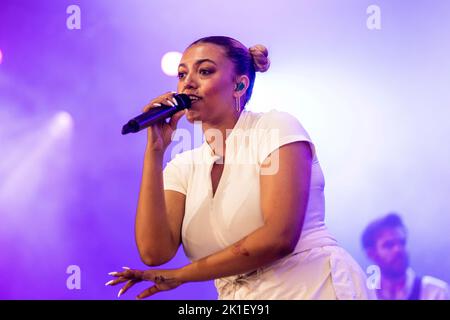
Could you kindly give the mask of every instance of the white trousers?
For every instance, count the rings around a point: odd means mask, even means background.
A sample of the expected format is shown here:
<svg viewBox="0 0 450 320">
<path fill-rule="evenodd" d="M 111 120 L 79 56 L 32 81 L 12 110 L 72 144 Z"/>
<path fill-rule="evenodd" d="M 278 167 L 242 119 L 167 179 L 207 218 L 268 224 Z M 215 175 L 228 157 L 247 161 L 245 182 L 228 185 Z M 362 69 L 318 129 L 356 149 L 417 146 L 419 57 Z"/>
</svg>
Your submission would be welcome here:
<svg viewBox="0 0 450 320">
<path fill-rule="evenodd" d="M 276 299 L 285 300 L 308 300 L 312 299 L 329 300 L 375 299 L 373 292 L 369 291 L 366 285 L 366 276 L 356 261 L 342 248 L 338 246 L 324 246 L 292 254 L 273 263 L 248 274 L 217 279 L 215 281 L 220 300 L 272 300 Z"/>
</svg>

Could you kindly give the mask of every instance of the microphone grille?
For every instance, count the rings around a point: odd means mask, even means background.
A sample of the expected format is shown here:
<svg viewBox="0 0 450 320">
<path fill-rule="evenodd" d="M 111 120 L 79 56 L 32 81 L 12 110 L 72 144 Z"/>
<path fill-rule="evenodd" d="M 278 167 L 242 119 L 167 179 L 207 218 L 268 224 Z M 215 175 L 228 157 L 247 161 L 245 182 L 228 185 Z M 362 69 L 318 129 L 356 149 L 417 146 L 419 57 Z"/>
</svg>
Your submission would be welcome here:
<svg viewBox="0 0 450 320">
<path fill-rule="evenodd" d="M 184 94 L 175 94 L 174 96 L 178 103 L 178 109 L 187 109 L 191 107 L 191 101 L 188 95 Z"/>
</svg>

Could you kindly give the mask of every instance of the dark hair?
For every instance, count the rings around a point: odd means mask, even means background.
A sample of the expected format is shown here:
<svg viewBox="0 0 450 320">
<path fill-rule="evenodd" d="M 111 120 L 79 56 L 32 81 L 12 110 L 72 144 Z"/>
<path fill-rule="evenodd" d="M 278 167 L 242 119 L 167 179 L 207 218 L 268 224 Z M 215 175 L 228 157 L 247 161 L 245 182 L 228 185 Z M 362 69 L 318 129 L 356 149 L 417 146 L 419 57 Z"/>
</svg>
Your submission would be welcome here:
<svg viewBox="0 0 450 320">
<path fill-rule="evenodd" d="M 399 227 L 403 228 L 406 233 L 406 228 L 401 218 L 398 214 L 393 212 L 386 215 L 378 219 L 371 222 L 365 229 L 362 235 L 362 244 L 365 250 L 366 249 L 376 246 L 375 245 L 378 237 L 381 231 L 388 228 L 395 228 Z"/>
<path fill-rule="evenodd" d="M 265 72 L 268 68 L 269 63 L 267 57 L 267 49 L 261 45 L 259 48 L 264 48 L 263 53 L 264 51 L 267 62 L 264 67 L 259 68 L 255 70 L 255 60 L 248 48 L 239 41 L 227 36 L 209 36 L 197 40 L 190 44 L 188 48 L 197 44 L 206 43 L 214 44 L 220 46 L 225 49 L 226 54 L 233 64 L 237 75 L 247 75 L 249 78 L 249 86 L 246 92 L 244 103 L 244 106 L 250 99 L 252 94 L 255 78 L 255 72 L 258 71 Z"/>
</svg>

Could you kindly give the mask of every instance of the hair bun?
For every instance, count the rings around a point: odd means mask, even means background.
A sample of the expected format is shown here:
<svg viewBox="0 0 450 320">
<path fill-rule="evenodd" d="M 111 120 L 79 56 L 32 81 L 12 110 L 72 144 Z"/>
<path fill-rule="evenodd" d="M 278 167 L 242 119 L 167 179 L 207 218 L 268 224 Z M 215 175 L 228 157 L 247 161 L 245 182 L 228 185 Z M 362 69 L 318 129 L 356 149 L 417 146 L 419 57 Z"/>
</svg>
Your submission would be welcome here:
<svg viewBox="0 0 450 320">
<path fill-rule="evenodd" d="M 264 45 L 258 44 L 249 48 L 249 51 L 253 59 L 254 67 L 256 72 L 266 72 L 269 68 L 270 64 L 270 60 L 268 58 L 268 51 L 267 49 Z"/>
</svg>

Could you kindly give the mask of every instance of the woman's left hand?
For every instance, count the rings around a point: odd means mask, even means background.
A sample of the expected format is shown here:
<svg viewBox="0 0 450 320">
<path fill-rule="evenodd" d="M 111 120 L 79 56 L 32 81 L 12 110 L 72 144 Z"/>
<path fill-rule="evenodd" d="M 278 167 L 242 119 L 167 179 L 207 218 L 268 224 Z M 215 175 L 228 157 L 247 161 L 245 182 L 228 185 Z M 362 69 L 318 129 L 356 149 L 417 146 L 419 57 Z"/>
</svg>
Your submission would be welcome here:
<svg viewBox="0 0 450 320">
<path fill-rule="evenodd" d="M 135 284 L 144 281 L 150 281 L 154 283 L 154 285 L 145 290 L 138 295 L 136 299 L 141 299 L 149 297 L 161 291 L 173 290 L 183 283 L 176 279 L 177 270 L 166 270 L 156 269 L 143 271 L 139 270 L 130 269 L 127 267 L 123 267 L 125 270 L 121 272 L 112 272 L 108 274 L 117 278 L 104 284 L 113 286 L 125 282 L 127 283 L 121 288 L 118 294 L 119 297 Z"/>
</svg>

